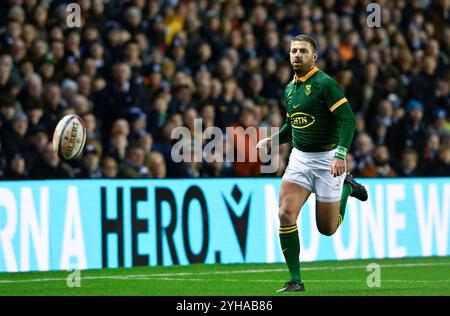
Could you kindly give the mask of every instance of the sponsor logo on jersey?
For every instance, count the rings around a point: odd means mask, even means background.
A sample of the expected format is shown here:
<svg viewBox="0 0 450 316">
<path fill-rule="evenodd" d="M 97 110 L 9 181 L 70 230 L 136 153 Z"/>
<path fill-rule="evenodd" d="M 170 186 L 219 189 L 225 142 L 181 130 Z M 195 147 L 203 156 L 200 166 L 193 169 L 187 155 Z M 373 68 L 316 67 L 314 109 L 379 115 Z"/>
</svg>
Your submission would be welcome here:
<svg viewBox="0 0 450 316">
<path fill-rule="evenodd" d="M 315 123 L 315 119 L 312 115 L 305 113 L 301 112 L 297 112 L 293 114 L 292 114 L 290 118 L 292 127 L 298 129 L 305 128 Z"/>
</svg>

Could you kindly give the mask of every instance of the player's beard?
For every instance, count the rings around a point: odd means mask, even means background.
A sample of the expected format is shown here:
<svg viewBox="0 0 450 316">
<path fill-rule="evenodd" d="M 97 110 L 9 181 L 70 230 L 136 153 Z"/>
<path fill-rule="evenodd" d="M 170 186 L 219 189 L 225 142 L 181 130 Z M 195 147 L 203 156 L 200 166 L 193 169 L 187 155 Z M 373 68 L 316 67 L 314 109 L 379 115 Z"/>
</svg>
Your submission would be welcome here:
<svg viewBox="0 0 450 316">
<path fill-rule="evenodd" d="M 310 61 L 299 63 L 293 63 L 292 66 L 294 71 L 297 76 L 303 76 L 311 69 L 313 61 L 312 60 L 308 60 Z"/>
</svg>

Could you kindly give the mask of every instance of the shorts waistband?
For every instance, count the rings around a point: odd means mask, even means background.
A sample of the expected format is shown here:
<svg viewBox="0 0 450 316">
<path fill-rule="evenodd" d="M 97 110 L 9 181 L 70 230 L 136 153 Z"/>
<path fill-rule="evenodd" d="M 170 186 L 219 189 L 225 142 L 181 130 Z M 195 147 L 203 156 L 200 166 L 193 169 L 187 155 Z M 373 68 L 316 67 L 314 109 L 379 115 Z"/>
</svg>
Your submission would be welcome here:
<svg viewBox="0 0 450 316">
<path fill-rule="evenodd" d="M 337 146 L 336 144 L 328 144 L 330 145 L 325 145 L 312 148 L 305 149 L 307 148 L 301 149 L 297 148 L 300 151 L 305 152 L 327 152 L 332 150 L 338 147 Z M 295 146 L 294 147 L 296 148 Z"/>
<path fill-rule="evenodd" d="M 318 152 L 308 152 L 302 151 L 294 147 L 293 147 L 292 151 L 294 151 L 299 155 L 305 157 L 319 157 L 329 153 L 337 151 L 336 150 L 336 148 L 330 150 Z"/>
</svg>

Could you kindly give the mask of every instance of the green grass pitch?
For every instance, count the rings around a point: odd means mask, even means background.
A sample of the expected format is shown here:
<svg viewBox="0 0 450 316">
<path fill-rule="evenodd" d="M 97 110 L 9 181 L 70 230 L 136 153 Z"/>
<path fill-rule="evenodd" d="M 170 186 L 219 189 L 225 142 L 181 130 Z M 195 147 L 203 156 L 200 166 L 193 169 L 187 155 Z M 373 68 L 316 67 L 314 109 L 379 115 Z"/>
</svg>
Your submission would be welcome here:
<svg viewBox="0 0 450 316">
<path fill-rule="evenodd" d="M 85 295 L 114 295 L 135 296 L 139 295 L 160 296 L 275 296 L 298 295 L 304 296 L 339 295 L 361 296 L 382 295 L 402 295 L 450 295 L 450 257 L 430 257 L 426 258 L 380 259 L 302 263 L 302 277 L 306 287 L 306 293 L 275 293 L 289 277 L 285 264 L 225 264 L 207 265 L 199 264 L 187 266 L 121 268 L 117 269 L 87 270 L 80 272 L 80 286 L 69 287 L 66 280 L 70 272 L 62 271 L 48 272 L 0 273 L 0 296 L 19 295 L 43 296 L 64 295 L 70 296 Z M 377 263 L 380 267 L 380 287 L 369 287 L 366 282 L 372 271 L 367 271 L 367 266 L 371 263 Z"/>
</svg>

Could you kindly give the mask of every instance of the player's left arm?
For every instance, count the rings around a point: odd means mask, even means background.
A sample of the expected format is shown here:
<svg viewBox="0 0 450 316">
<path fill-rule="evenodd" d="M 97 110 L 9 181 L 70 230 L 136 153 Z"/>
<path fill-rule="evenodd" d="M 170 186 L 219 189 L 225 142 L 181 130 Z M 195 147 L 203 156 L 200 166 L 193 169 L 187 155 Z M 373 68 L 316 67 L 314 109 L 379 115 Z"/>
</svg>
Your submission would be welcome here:
<svg viewBox="0 0 450 316">
<path fill-rule="evenodd" d="M 335 158 L 332 163 L 332 168 L 331 172 L 335 175 L 340 175 L 345 172 L 345 159 L 347 152 L 351 145 L 356 127 L 356 120 L 350 105 L 339 85 L 331 77 L 325 81 L 323 88 L 323 94 L 326 105 L 330 111 L 341 123 L 339 141 Z"/>
</svg>

